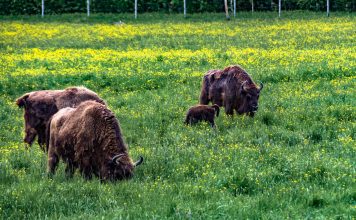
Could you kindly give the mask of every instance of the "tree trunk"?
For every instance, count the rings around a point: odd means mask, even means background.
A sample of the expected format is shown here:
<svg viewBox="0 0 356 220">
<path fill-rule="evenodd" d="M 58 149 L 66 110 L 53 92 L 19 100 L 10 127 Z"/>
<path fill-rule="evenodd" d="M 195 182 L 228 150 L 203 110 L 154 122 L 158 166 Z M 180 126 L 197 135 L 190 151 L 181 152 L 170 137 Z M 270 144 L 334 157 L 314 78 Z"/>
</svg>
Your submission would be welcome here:
<svg viewBox="0 0 356 220">
<path fill-rule="evenodd" d="M 330 4 L 329 0 L 327 0 L 327 17 L 329 17 L 329 12 Z"/>
<path fill-rule="evenodd" d="M 279 6 L 278 4 L 279 17 L 281 17 L 281 0 L 279 0 L 279 4 L 278 2 Z"/>
<path fill-rule="evenodd" d="M 224 0 L 225 9 L 226 17 L 227 20 L 230 20 L 228 9 L 228 5 L 227 0 Z"/>
<path fill-rule="evenodd" d="M 41 9 L 41 16 L 44 17 L 44 8 L 45 10 L 44 6 L 45 8 L 44 1 L 45 0 L 42 0 Z"/>
<path fill-rule="evenodd" d="M 89 18 L 90 14 L 90 0 L 87 0 L 87 15 Z"/>
<path fill-rule="evenodd" d="M 184 14 L 185 19 L 186 17 L 186 0 L 183 0 Z"/>
<path fill-rule="evenodd" d="M 137 0 L 135 0 L 134 9 L 134 14 L 136 20 L 137 18 Z"/>
<path fill-rule="evenodd" d="M 251 1 L 252 12 L 254 12 L 254 1 L 252 0 Z"/>
</svg>

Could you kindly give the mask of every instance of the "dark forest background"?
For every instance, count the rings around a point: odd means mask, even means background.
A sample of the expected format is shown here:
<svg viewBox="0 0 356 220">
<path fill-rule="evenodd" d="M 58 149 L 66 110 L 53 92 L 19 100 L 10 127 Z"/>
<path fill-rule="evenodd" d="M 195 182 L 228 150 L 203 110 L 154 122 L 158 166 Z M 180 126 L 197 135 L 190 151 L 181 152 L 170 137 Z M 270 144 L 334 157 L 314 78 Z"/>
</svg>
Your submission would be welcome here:
<svg viewBox="0 0 356 220">
<path fill-rule="evenodd" d="M 0 0 L 0 14 L 5 15 L 30 14 L 41 14 L 41 0 Z M 138 0 L 138 10 L 140 13 L 145 12 L 154 12 L 179 13 L 183 11 L 183 0 Z M 134 8 L 134 0 L 90 0 L 90 8 L 91 12 L 110 13 L 116 13 L 133 12 Z M 85 12 L 86 10 L 86 0 L 45 0 L 45 14 L 53 14 Z M 303 10 L 322 11 L 326 10 L 326 0 L 282 0 L 282 10 Z M 220 12 L 224 10 L 223 4 L 223 0 L 187 0 L 187 13 L 206 12 Z M 330 0 L 330 10 L 335 11 L 356 11 L 356 0 Z M 278 0 L 253 0 L 254 8 L 255 11 L 273 11 L 278 10 Z M 250 11 L 252 8 L 251 0 L 237 0 L 237 11 Z M 229 4 L 232 3 L 228 0 Z"/>
</svg>

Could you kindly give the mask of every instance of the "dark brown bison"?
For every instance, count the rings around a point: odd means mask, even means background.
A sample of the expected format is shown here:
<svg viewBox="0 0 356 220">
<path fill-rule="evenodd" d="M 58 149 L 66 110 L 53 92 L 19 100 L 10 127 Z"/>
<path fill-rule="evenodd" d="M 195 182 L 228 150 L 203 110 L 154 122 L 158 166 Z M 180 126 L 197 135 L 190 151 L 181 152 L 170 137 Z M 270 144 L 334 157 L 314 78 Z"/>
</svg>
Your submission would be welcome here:
<svg viewBox="0 0 356 220">
<path fill-rule="evenodd" d="M 229 115 L 233 115 L 234 110 L 239 114 L 246 114 L 253 117 L 255 113 L 258 109 L 258 101 L 260 93 L 263 87 L 263 84 L 259 87 L 254 83 L 248 73 L 239 66 L 235 65 L 227 67 L 223 70 L 211 70 L 206 73 L 203 78 L 201 93 L 200 98 L 200 104 L 207 105 L 210 101 L 214 104 L 225 107 L 225 112 Z"/>
<path fill-rule="evenodd" d="M 188 111 L 186 115 L 185 123 L 188 125 L 191 125 L 196 123 L 200 121 L 206 121 L 210 123 L 212 127 L 215 127 L 215 121 L 214 123 L 215 113 L 217 117 L 219 114 L 219 106 L 215 104 L 213 106 L 205 105 L 198 105 L 191 107 Z"/>
<path fill-rule="evenodd" d="M 123 140 L 119 124 L 113 113 L 104 105 L 94 101 L 87 101 L 82 103 L 76 108 L 72 108 L 68 107 L 60 110 L 50 120 L 47 132 L 49 136 L 48 145 L 48 170 L 49 174 L 54 174 L 60 158 L 67 164 L 66 170 L 67 176 L 72 176 L 77 167 L 86 179 L 90 179 L 93 174 L 103 180 L 118 180 L 132 178 L 134 167 L 142 163 L 143 159 L 141 156 L 139 161 L 133 163 L 129 156 L 127 148 Z"/>
<path fill-rule="evenodd" d="M 25 123 L 25 135 L 24 142 L 31 146 L 37 134 L 38 136 L 38 142 L 41 148 L 45 151 L 46 133 L 46 125 L 51 116 L 55 114 L 58 110 L 67 107 L 74 107 L 84 101 L 89 100 L 94 100 L 100 103 L 105 104 L 104 102 L 97 94 L 90 90 L 83 87 L 73 87 L 63 90 L 46 90 L 30 92 L 25 94 L 16 100 L 16 104 L 21 108 L 25 109 L 24 115 Z"/>
</svg>

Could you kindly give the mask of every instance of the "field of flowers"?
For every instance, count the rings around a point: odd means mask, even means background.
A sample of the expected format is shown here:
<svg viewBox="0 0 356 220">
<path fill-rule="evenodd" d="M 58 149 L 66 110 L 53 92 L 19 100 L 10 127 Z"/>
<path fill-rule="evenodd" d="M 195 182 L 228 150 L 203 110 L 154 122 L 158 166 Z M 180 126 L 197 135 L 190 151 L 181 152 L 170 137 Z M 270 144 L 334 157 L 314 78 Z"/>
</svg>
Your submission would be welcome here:
<svg viewBox="0 0 356 220">
<path fill-rule="evenodd" d="M 82 14 L 40 17 L 0 17 L 0 219 L 51 219 L 55 218 L 70 219 L 164 218 L 239 219 L 298 219 L 302 218 L 351 219 L 356 217 L 356 133 L 356 19 L 355 14 L 340 13 L 328 18 L 322 13 L 288 12 L 279 20 L 274 13 L 241 13 L 237 19 L 225 21 L 222 14 L 201 14 L 185 19 L 180 15 L 145 14 L 134 20 L 131 15 L 94 15 L 88 19 Z M 60 89 L 76 85 L 86 86 L 104 98 L 119 120 L 132 157 L 144 156 L 145 162 L 138 168 L 132 181 L 102 184 L 96 179 L 87 182 L 77 173 L 73 179 L 66 179 L 62 163 L 53 179 L 46 178 L 46 156 L 36 144 L 26 151 L 23 146 L 23 111 L 14 104 L 15 99 L 26 92 L 45 89 Z M 202 76 L 207 70 L 221 68 L 231 64 L 239 64 L 249 72 L 255 81 L 264 83 L 259 110 L 254 118 L 242 116 L 228 117 L 223 113 L 216 119 L 217 129 L 211 129 L 206 122 L 189 128 L 183 124 L 186 109 L 198 103 Z M 116 24 L 120 19 L 124 24 Z"/>
</svg>

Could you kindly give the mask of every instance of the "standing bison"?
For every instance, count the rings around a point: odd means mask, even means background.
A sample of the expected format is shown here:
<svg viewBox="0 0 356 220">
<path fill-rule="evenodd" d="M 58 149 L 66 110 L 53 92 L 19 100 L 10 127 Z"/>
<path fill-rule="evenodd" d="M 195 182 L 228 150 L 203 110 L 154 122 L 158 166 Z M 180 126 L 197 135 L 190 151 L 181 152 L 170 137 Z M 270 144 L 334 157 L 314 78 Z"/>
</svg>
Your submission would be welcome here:
<svg viewBox="0 0 356 220">
<path fill-rule="evenodd" d="M 84 101 L 89 100 L 94 100 L 100 103 L 105 104 L 104 102 L 97 94 L 90 90 L 83 87 L 73 87 L 63 90 L 46 90 L 30 92 L 25 94 L 16 100 L 16 104 L 21 108 L 25 109 L 24 117 L 25 121 L 25 135 L 24 142 L 31 146 L 37 134 L 38 136 L 38 142 L 43 151 L 45 149 L 46 135 L 45 131 L 46 129 L 46 125 L 51 116 L 55 114 L 58 110 L 67 107 L 74 107 Z"/>
<path fill-rule="evenodd" d="M 263 87 L 262 83 L 259 89 L 256 84 L 252 80 L 248 73 L 239 66 L 236 65 L 227 67 L 223 70 L 211 70 L 206 73 L 203 78 L 201 93 L 200 98 L 200 104 L 207 105 L 210 101 L 214 104 L 225 107 L 225 112 L 229 115 L 233 115 L 234 110 L 239 114 L 246 114 L 253 117 L 258 108 L 258 101 L 260 93 Z"/>
<path fill-rule="evenodd" d="M 97 176 L 102 180 L 120 180 L 132 177 L 133 173 L 133 169 L 143 161 L 142 156 L 138 162 L 133 163 L 129 156 L 128 151 L 123 140 L 119 124 L 113 113 L 104 105 L 94 101 L 82 102 L 77 108 L 65 108 L 56 113 L 49 122 L 47 133 L 49 137 L 48 150 L 48 173 L 53 175 L 61 157 L 67 165 L 66 170 L 67 176 L 72 176 L 77 167 L 86 179 L 90 179 L 93 174 Z"/>
</svg>

